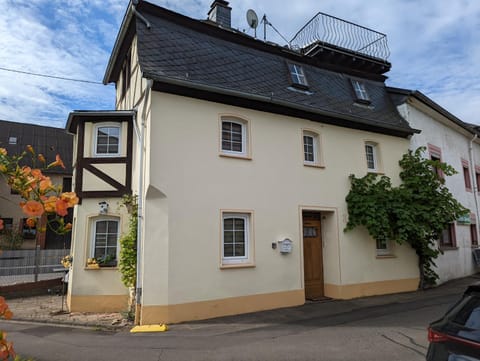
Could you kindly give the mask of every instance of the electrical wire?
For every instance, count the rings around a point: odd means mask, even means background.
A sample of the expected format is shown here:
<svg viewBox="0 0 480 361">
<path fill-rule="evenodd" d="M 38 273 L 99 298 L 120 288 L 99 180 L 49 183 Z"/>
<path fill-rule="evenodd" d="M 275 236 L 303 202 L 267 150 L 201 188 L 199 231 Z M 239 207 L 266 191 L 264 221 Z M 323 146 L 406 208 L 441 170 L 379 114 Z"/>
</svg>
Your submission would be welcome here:
<svg viewBox="0 0 480 361">
<path fill-rule="evenodd" d="M 67 81 L 79 82 L 92 84 L 105 85 L 101 82 L 99 82 L 87 80 L 77 79 L 64 77 L 49 75 L 31 72 L 23 71 L 12 69 L 1 67 L 0 66 L 0 70 L 17 73 L 41 77 L 56 79 Z"/>
</svg>

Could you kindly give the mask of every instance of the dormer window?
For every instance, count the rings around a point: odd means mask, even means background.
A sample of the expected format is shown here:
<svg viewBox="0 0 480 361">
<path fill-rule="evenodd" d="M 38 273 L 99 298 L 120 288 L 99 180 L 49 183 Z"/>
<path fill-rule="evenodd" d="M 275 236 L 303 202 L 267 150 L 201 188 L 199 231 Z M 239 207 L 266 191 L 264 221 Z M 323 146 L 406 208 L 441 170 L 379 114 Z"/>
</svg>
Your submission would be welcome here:
<svg viewBox="0 0 480 361">
<path fill-rule="evenodd" d="M 356 80 L 352 79 L 351 82 L 353 88 L 356 96 L 356 101 L 360 103 L 369 104 L 370 104 L 371 101 L 369 96 L 366 90 L 365 85 L 363 82 Z"/>
<path fill-rule="evenodd" d="M 302 89 L 307 89 L 308 85 L 305 74 L 303 69 L 300 65 L 292 63 L 288 63 L 288 66 L 292 83 L 292 86 L 301 88 Z"/>
</svg>

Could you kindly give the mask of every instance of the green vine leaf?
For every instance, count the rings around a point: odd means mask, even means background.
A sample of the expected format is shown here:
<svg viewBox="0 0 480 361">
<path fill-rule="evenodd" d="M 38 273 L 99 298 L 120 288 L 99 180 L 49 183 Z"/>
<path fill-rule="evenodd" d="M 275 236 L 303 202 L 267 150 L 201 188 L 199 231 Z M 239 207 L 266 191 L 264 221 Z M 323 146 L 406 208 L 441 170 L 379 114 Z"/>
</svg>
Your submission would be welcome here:
<svg viewBox="0 0 480 361">
<path fill-rule="evenodd" d="M 445 177 L 453 175 L 457 173 L 453 167 L 443 162 L 426 159 L 423 155 L 426 147 L 422 147 L 404 154 L 398 165 L 403 169 L 400 173 L 401 185 L 393 188 L 389 177 L 369 174 L 359 179 L 350 174 L 351 188 L 346 198 L 348 209 L 348 222 L 344 230 L 349 231 L 359 226 L 365 226 L 372 237 L 377 240 L 389 239 L 401 244 L 407 242 L 415 251 L 419 258 L 420 282 L 419 288 L 424 288 L 435 283 L 439 276 L 434 272 L 435 260 L 442 251 L 438 249 L 437 241 L 443 230 L 447 228 L 448 224 L 465 215 L 469 215 L 469 210 L 462 206 L 453 196 L 445 185 Z"/>
</svg>

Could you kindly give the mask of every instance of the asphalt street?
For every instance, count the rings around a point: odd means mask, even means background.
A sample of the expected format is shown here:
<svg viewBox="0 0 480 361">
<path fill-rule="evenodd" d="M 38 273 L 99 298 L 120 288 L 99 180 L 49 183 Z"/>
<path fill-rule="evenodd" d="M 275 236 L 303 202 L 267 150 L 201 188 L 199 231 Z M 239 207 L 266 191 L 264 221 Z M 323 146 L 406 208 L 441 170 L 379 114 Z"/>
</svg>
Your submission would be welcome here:
<svg viewBox="0 0 480 361">
<path fill-rule="evenodd" d="M 336 301 L 308 304 L 301 307 L 263 312 L 248 315 L 227 317 L 199 322 L 174 325 L 166 333 L 132 334 L 127 331 L 110 332 L 86 328 L 74 328 L 66 326 L 17 322 L 1 322 L 0 327 L 7 331 L 19 354 L 32 357 L 37 361 L 71 361 L 95 359 L 108 361 L 137 360 L 153 361 L 198 360 L 321 360 L 327 361 L 346 360 L 364 361 L 387 360 L 424 360 L 427 347 L 427 325 L 442 314 L 459 296 L 466 284 L 476 279 L 472 278 L 430 291 L 369 298 L 347 301 Z"/>
</svg>

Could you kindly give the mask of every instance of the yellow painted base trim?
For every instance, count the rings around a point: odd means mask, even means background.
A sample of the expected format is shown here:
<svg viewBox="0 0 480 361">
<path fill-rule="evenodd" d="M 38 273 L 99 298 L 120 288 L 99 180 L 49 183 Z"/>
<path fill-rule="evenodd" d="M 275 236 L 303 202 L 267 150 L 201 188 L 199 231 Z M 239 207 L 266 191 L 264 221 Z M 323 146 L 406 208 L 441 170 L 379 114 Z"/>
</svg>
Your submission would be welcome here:
<svg viewBox="0 0 480 361">
<path fill-rule="evenodd" d="M 96 312 L 100 313 L 105 312 L 119 312 L 127 310 L 128 306 L 128 295 L 100 295 L 80 296 L 70 295 L 68 298 L 68 304 L 70 312 Z"/>
<path fill-rule="evenodd" d="M 373 282 L 356 284 L 344 285 L 325 284 L 324 286 L 325 296 L 336 299 L 349 299 L 369 296 L 390 294 L 413 291 L 417 290 L 419 282 L 418 278 L 409 279 L 395 280 Z"/>
<path fill-rule="evenodd" d="M 141 306 L 140 325 L 144 325 L 162 323 L 176 323 L 195 320 L 199 320 L 224 316 L 267 310 L 294 306 L 303 305 L 305 302 L 305 297 L 304 290 L 297 290 L 293 291 L 289 291 L 229 298 L 209 301 L 203 301 L 190 303 L 161 306 Z"/>
</svg>

